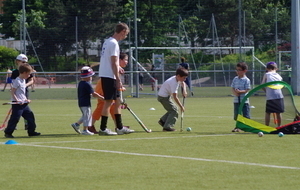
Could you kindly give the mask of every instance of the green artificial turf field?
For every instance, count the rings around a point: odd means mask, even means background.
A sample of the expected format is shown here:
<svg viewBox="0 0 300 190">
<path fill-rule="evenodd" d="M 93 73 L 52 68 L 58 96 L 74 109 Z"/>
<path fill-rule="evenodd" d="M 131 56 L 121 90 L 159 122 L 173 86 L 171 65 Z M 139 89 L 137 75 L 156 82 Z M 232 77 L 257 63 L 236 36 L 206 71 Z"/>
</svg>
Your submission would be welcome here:
<svg viewBox="0 0 300 190">
<path fill-rule="evenodd" d="M 232 133 L 235 123 L 232 118 L 233 110 L 232 97 L 226 96 L 231 93 L 229 88 L 214 89 L 210 92 L 200 91 L 207 88 L 202 88 L 195 92 L 195 97 L 190 97 L 185 100 L 186 110 L 183 123 L 184 129 L 191 126 L 192 132 L 179 132 L 180 118 L 176 125 L 177 132 L 162 132 L 157 122 L 160 116 L 165 112 L 154 96 L 141 96 L 141 98 L 126 98 L 128 105 L 153 132 L 146 133 L 127 110 L 123 110 L 123 123 L 130 126 L 137 133 L 117 136 L 88 136 L 78 135 L 72 128 L 70 124 L 78 120 L 81 115 L 77 103 L 75 89 L 37 89 L 36 92 L 30 94 L 32 101 L 30 106 L 36 116 L 37 130 L 43 134 L 38 137 L 28 137 L 24 128 L 22 118 L 14 134 L 17 145 L 9 145 L 3 144 L 10 139 L 3 138 L 3 131 L 0 136 L 1 164 L 0 189 L 29 190 L 61 189 L 65 190 L 86 189 L 133 189 L 146 190 L 161 189 L 206 189 L 221 190 L 228 189 L 232 190 L 239 189 L 247 190 L 258 189 L 299 189 L 297 178 L 300 172 L 299 149 L 300 140 L 299 135 L 286 135 L 280 138 L 276 135 L 265 135 L 259 138 L 257 134 L 245 133 Z M 1 106 L 0 111 L 1 124 L 10 106 Z M 6 102 L 9 92 L 1 93 L 1 101 Z M 109 124 L 110 130 L 114 128 L 111 118 Z M 221 97 L 213 97 L 216 93 L 225 95 Z M 99 130 L 99 121 L 95 125 Z M 94 106 L 97 100 L 93 99 Z"/>
</svg>

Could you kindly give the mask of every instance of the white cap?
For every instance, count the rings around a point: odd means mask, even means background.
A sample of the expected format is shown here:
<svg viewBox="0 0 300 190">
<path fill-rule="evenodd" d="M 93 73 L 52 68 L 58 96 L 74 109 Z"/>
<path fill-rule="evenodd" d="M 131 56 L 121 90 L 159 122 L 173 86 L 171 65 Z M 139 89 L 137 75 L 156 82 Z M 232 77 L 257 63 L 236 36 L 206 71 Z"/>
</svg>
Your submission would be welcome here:
<svg viewBox="0 0 300 190">
<path fill-rule="evenodd" d="M 81 72 L 80 77 L 83 78 L 87 78 L 93 76 L 95 74 L 92 69 L 93 68 L 87 67 L 89 66 L 84 66 L 81 70 Z"/>
<path fill-rule="evenodd" d="M 28 62 L 28 59 L 26 55 L 22 54 L 21 54 L 17 56 L 16 59 L 16 60 Z"/>
</svg>

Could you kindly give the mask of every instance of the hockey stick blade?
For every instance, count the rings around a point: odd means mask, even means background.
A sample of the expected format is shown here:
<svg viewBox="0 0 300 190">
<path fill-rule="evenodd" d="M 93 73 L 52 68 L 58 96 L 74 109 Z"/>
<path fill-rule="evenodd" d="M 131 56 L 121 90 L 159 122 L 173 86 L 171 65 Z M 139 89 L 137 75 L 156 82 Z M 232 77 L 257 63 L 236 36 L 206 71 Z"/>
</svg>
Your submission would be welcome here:
<svg viewBox="0 0 300 190">
<path fill-rule="evenodd" d="M 127 109 L 133 116 L 138 122 L 141 126 L 147 133 L 151 133 L 152 131 L 152 130 L 147 128 L 144 124 L 132 110 L 127 106 Z"/>
<path fill-rule="evenodd" d="M 12 110 L 11 108 L 10 108 L 4 120 L 2 126 L 1 124 L 0 130 L 2 130 L 6 128 L 8 119 L 10 117 Z"/>
<path fill-rule="evenodd" d="M 183 122 L 184 112 L 181 111 L 181 118 L 180 131 L 181 133 L 183 130 Z M 184 107 L 185 103 L 185 97 L 183 97 L 183 102 L 182 104 Z"/>
</svg>

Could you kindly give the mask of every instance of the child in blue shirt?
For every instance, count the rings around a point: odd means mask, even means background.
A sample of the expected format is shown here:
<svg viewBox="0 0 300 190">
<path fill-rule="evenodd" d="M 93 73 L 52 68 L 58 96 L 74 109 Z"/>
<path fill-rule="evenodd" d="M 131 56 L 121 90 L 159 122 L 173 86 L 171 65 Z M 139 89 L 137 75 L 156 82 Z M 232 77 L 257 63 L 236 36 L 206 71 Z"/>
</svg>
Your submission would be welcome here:
<svg viewBox="0 0 300 190">
<path fill-rule="evenodd" d="M 233 102 L 234 104 L 234 120 L 236 120 L 237 119 L 238 111 L 240 104 L 242 100 L 247 93 L 251 88 L 250 80 L 246 75 L 246 74 L 248 67 L 246 63 L 245 62 L 241 62 L 236 64 L 236 71 L 237 75 L 233 80 L 231 86 L 232 92 L 234 96 Z M 244 105 L 242 112 L 243 116 L 247 118 L 250 118 L 250 112 L 249 103 L 249 99 L 247 99 Z M 231 131 L 234 132 L 239 132 L 239 128 L 235 128 Z"/>
<path fill-rule="evenodd" d="M 71 125 L 75 131 L 79 134 L 88 135 L 92 135 L 95 133 L 90 132 L 87 128 L 92 126 L 92 122 L 91 101 L 91 96 L 95 97 L 99 99 L 104 99 L 103 96 L 102 96 L 95 92 L 91 85 L 91 81 L 94 74 L 93 70 L 89 67 L 88 66 L 84 66 L 81 70 L 81 75 L 80 73 L 81 80 L 78 85 L 77 94 L 78 92 L 78 105 L 82 113 L 82 117 L 75 123 L 71 124 Z M 80 124 L 83 123 L 83 130 L 81 133 L 80 128 Z"/>
</svg>

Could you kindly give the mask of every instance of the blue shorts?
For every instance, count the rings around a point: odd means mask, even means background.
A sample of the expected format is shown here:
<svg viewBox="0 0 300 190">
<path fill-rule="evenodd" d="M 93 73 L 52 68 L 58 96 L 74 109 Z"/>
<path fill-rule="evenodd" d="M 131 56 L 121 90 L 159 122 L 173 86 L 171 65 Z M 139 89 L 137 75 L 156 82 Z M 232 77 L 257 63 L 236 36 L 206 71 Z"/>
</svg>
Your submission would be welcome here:
<svg viewBox="0 0 300 190">
<path fill-rule="evenodd" d="M 6 83 L 10 83 L 8 84 L 12 83 L 12 81 L 11 77 L 7 77 L 6 82 Z"/>
<path fill-rule="evenodd" d="M 111 78 L 103 77 L 101 77 L 101 81 L 102 87 L 104 98 L 106 100 L 115 100 L 120 97 L 120 93 L 117 89 L 116 84 L 116 80 Z"/>
</svg>

